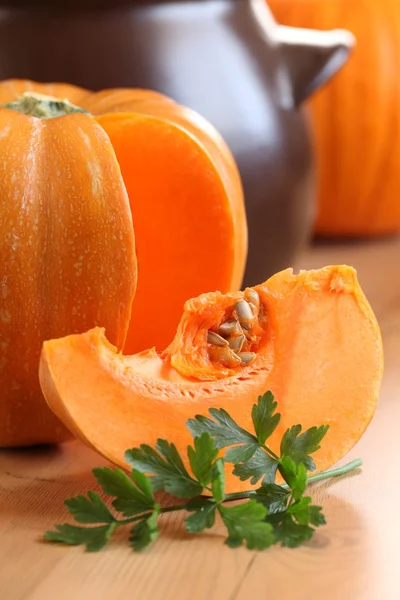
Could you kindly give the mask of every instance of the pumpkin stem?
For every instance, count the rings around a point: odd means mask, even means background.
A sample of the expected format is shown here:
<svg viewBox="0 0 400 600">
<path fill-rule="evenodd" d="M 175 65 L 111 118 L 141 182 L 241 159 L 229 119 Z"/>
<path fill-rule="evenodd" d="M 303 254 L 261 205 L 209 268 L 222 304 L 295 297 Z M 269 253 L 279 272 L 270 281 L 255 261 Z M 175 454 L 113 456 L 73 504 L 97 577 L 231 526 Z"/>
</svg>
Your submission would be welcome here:
<svg viewBox="0 0 400 600">
<path fill-rule="evenodd" d="M 0 105 L 0 107 L 14 110 L 23 114 L 45 119 L 57 117 L 76 112 L 90 114 L 86 110 L 73 104 L 67 99 L 63 99 L 32 92 L 25 92 L 22 96 L 5 104 Z"/>
</svg>

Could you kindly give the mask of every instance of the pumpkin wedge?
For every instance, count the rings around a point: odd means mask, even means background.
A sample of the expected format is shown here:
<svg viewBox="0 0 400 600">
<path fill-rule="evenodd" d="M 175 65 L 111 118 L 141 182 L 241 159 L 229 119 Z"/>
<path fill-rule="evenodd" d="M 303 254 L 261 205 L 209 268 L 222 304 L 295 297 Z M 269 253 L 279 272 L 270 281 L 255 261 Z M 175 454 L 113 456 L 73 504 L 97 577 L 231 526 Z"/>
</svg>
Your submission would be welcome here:
<svg viewBox="0 0 400 600">
<path fill-rule="evenodd" d="M 259 395 L 270 389 L 275 395 L 282 418 L 270 441 L 274 450 L 285 429 L 299 422 L 304 428 L 325 424 L 331 425 L 321 448 L 315 455 L 317 470 L 326 469 L 346 454 L 362 435 L 374 414 L 383 370 L 383 355 L 380 331 L 374 315 L 358 283 L 355 270 L 346 266 L 331 266 L 318 270 L 295 273 L 290 269 L 276 274 L 263 284 L 235 293 L 208 293 L 187 301 L 175 338 L 161 356 L 153 349 L 131 356 L 123 356 L 106 338 L 103 328 L 93 328 L 85 333 L 47 341 L 43 345 L 39 373 L 42 390 L 49 406 L 71 431 L 86 444 L 115 464 L 128 469 L 124 456 L 125 450 L 143 443 L 154 444 L 159 436 L 174 442 L 183 456 L 191 439 L 185 423 L 197 414 L 207 414 L 210 407 L 225 408 L 240 425 L 251 429 L 250 412 Z M 248 482 L 241 482 L 230 473 L 227 479 L 227 488 L 230 493 L 250 487 Z"/>
</svg>

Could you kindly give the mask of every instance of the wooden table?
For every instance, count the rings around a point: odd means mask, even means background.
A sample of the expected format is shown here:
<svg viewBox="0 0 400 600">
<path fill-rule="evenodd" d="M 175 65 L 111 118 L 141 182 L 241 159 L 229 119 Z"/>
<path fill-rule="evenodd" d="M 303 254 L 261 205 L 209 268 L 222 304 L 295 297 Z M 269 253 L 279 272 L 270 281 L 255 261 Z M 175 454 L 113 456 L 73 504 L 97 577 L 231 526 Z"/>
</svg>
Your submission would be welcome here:
<svg viewBox="0 0 400 600">
<path fill-rule="evenodd" d="M 360 281 L 380 321 L 385 347 L 385 373 L 379 406 L 373 421 L 363 438 L 345 460 L 361 457 L 365 463 L 361 473 L 315 486 L 313 494 L 324 506 L 328 524 L 319 531 L 308 545 L 296 550 L 274 548 L 259 553 L 241 549 L 231 550 L 223 545 L 222 530 L 216 529 L 197 537 L 187 535 L 182 528 L 182 514 L 172 513 L 163 517 L 163 535 L 151 549 L 140 555 L 133 554 L 123 539 L 117 538 L 109 548 L 98 554 L 86 554 L 81 547 L 61 547 L 40 542 L 41 534 L 55 523 L 64 521 L 66 516 L 62 501 L 67 497 L 88 490 L 94 483 L 89 469 L 105 462 L 76 441 L 59 448 L 0 452 L 0 600 L 153 600 L 246 600 L 251 598 L 304 600 L 317 597 L 323 600 L 400 600 L 400 559 L 398 553 L 400 534 L 399 503 L 400 499 L 399 470 L 400 442 L 400 239 L 367 244 L 329 245 L 313 247 L 299 262 L 298 267 L 309 268 L 335 263 L 350 263 L 358 269 Z"/>
</svg>

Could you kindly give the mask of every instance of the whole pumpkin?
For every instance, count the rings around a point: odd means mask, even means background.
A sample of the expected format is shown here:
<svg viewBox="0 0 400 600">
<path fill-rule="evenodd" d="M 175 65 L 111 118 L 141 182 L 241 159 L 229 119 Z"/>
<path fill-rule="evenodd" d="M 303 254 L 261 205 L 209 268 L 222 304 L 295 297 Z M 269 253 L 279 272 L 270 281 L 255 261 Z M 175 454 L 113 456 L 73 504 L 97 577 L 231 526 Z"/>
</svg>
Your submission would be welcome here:
<svg viewBox="0 0 400 600">
<path fill-rule="evenodd" d="M 247 232 L 240 178 L 228 147 L 207 121 L 162 95 L 148 90 L 105 90 L 95 93 L 66 84 L 41 84 L 30 81 L 10 80 L 0 83 L 0 151 L 2 174 L 0 181 L 0 429 L 0 446 L 17 446 L 58 442 L 71 436 L 45 404 L 38 381 L 39 356 L 43 341 L 104 326 L 108 337 L 120 351 L 133 352 L 154 345 L 161 350 L 176 327 L 185 299 L 212 289 L 239 289 L 246 261 Z M 138 286 L 135 245 L 138 256 Z"/>
<path fill-rule="evenodd" d="M 323 29 L 339 27 L 348 29 L 355 35 L 357 42 L 351 58 L 338 75 L 313 97 L 310 103 L 315 136 L 319 180 L 318 211 L 315 228 L 317 233 L 328 236 L 371 236 L 391 233 L 400 230 L 400 203 L 398 199 L 400 187 L 400 138 L 397 133 L 400 127 L 400 81 L 397 75 L 400 64 L 400 3 L 396 0 L 356 0 L 270 0 L 269 4 L 277 20 L 284 25 Z"/>
</svg>

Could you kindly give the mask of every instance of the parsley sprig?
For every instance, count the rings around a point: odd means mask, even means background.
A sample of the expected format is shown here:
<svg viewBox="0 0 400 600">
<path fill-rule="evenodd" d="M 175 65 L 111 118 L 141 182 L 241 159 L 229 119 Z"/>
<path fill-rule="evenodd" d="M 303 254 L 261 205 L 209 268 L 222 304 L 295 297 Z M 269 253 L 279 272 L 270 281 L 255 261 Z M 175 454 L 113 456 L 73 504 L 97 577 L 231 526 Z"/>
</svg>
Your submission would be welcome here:
<svg viewBox="0 0 400 600">
<path fill-rule="evenodd" d="M 280 414 L 276 412 L 277 404 L 272 393 L 268 392 L 259 397 L 252 409 L 253 432 L 246 431 L 223 409 L 209 409 L 209 417 L 197 415 L 186 424 L 195 439 L 186 451 L 191 473 L 187 469 L 175 445 L 163 439 L 158 439 L 155 448 L 145 444 L 127 451 L 124 456 L 132 468 L 129 475 L 119 468 L 106 467 L 93 469 L 93 474 L 103 493 L 112 498 L 110 509 L 98 493 L 93 491 L 66 500 L 65 504 L 75 521 L 83 525 L 62 524 L 45 533 L 45 540 L 73 545 L 83 544 L 91 552 L 99 551 L 107 544 L 114 531 L 121 526 L 130 526 L 130 544 L 134 551 L 142 551 L 159 536 L 159 520 L 162 514 L 175 511 L 186 511 L 185 528 L 189 533 L 198 534 L 214 525 L 217 513 L 225 526 L 228 534 L 225 543 L 232 548 L 245 544 L 247 548 L 262 550 L 276 543 L 294 548 L 309 540 L 317 528 L 325 523 L 322 507 L 313 505 L 311 497 L 304 494 L 309 483 L 344 474 L 360 466 L 360 459 L 342 467 L 308 476 L 308 471 L 315 471 L 315 464 L 311 455 L 320 448 L 320 444 L 328 430 L 328 426 L 312 427 L 303 432 L 301 425 L 292 426 L 283 435 L 278 454 L 268 446 L 267 442 L 280 423 Z M 241 480 L 260 485 L 257 489 L 233 494 L 225 494 L 225 463 L 234 463 L 233 473 Z M 181 500 L 179 504 L 163 507 L 157 502 L 155 493 L 163 491 Z M 285 483 L 278 485 L 275 480 L 278 472 Z M 241 504 L 230 505 L 230 500 L 245 499 Z"/>
</svg>

